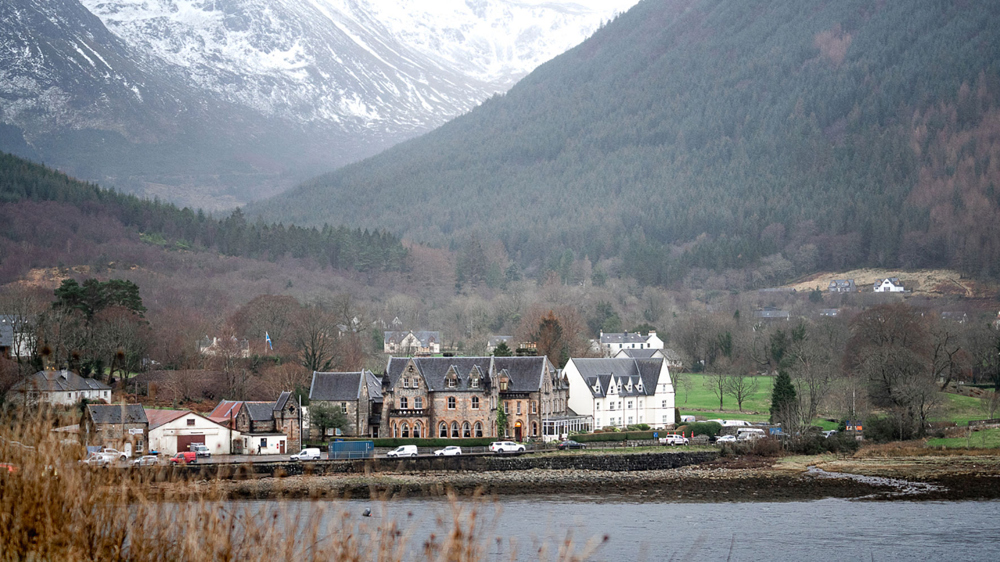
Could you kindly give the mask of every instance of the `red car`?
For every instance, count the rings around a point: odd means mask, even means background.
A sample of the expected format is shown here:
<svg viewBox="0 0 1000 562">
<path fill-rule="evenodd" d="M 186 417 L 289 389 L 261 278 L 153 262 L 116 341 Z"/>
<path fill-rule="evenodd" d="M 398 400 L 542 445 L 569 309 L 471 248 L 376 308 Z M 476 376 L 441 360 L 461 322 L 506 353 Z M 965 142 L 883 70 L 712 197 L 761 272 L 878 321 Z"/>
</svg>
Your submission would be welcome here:
<svg viewBox="0 0 1000 562">
<path fill-rule="evenodd" d="M 170 462 L 174 464 L 193 464 L 197 462 L 197 456 L 196 452 L 190 451 L 182 451 L 177 453 L 174 457 L 170 458 Z"/>
</svg>

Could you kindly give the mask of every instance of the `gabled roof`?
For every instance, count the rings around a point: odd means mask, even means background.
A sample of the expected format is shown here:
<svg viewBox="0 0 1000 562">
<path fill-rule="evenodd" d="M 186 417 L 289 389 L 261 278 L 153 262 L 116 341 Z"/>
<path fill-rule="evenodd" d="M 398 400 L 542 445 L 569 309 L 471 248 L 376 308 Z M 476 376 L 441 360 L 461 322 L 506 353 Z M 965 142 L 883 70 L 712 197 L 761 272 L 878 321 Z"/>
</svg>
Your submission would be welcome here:
<svg viewBox="0 0 1000 562">
<path fill-rule="evenodd" d="M 469 382 L 474 374 L 479 375 L 481 379 L 479 389 L 487 388 L 493 357 L 416 357 L 412 358 L 392 357 L 387 364 L 386 375 L 389 380 L 389 388 L 395 387 L 401 377 L 406 366 L 412 360 L 418 373 L 424 381 L 429 391 L 454 390 L 470 390 Z M 447 387 L 446 376 L 452 368 L 457 375 L 457 383 L 455 387 Z"/>
<path fill-rule="evenodd" d="M 173 410 L 151 409 L 144 409 L 149 425 L 149 429 L 151 430 L 181 418 L 193 412 L 186 410 Z"/>
<path fill-rule="evenodd" d="M 523 357 L 495 357 L 494 366 L 496 372 L 505 374 L 509 379 L 508 392 L 537 392 L 541 390 L 546 372 L 555 370 L 552 365 L 545 356 L 527 356 Z"/>
<path fill-rule="evenodd" d="M 88 391 L 96 391 L 111 390 L 111 387 L 92 378 L 84 378 L 70 371 L 62 370 L 60 371 L 40 371 L 20 381 L 11 387 L 11 391 L 27 391 L 36 390 L 42 392 Z"/>
<path fill-rule="evenodd" d="M 222 400 L 207 417 L 216 423 L 227 424 L 229 419 L 234 418 L 238 415 L 241 409 L 246 409 L 249 416 L 252 421 L 266 421 L 274 419 L 273 413 L 277 402 L 247 401 L 234 401 Z"/>
<path fill-rule="evenodd" d="M 369 399 L 377 403 L 383 403 L 382 384 L 381 379 L 375 375 L 370 371 L 363 371 L 367 374 L 365 378 L 368 386 Z"/>
<path fill-rule="evenodd" d="M 575 358 L 571 360 L 595 397 L 602 397 L 606 396 L 611 383 L 622 384 L 621 395 L 627 396 L 646 395 L 654 395 L 665 360 L 661 358 L 645 359 L 621 358 Z M 594 381 L 600 381 L 600 391 L 594 391 Z M 642 389 L 637 388 L 642 381 Z M 631 390 L 626 389 L 631 382 Z"/>
<path fill-rule="evenodd" d="M 11 323 L 6 320 L 7 316 L 0 316 L 0 347 L 13 347 L 14 343 L 13 341 L 14 327 Z"/>
<path fill-rule="evenodd" d="M 372 385 L 368 375 L 374 376 L 368 371 L 360 371 L 358 372 L 314 372 L 309 395 L 309 400 L 330 401 L 349 401 L 358 400 L 361 395 L 361 385 L 364 383 L 369 385 L 369 396 L 372 391 Z M 381 383 L 377 384 L 380 397 L 381 395 Z"/>
<path fill-rule="evenodd" d="M 601 344 L 638 343 L 646 343 L 653 334 L 648 335 L 644 335 L 637 333 L 631 333 L 627 332 L 621 333 L 602 333 L 600 335 L 600 340 Z"/>
<path fill-rule="evenodd" d="M 648 359 L 653 357 L 658 353 L 662 355 L 662 350 L 658 349 L 643 348 L 641 349 L 624 349 L 620 350 L 620 354 L 634 359 Z"/>
<path fill-rule="evenodd" d="M 254 402 L 244 402 L 243 406 L 247 411 L 249 416 L 252 421 L 268 421 L 274 419 L 273 415 L 275 402 L 262 402 L 256 401 Z"/>
<path fill-rule="evenodd" d="M 126 405 L 118 404 L 87 404 L 90 419 L 96 424 L 148 423 L 148 421 L 143 406 L 138 404 L 130 404 Z"/>
<path fill-rule="evenodd" d="M 440 331 L 414 331 L 388 331 L 384 332 L 384 339 L 386 343 L 393 343 L 398 344 L 410 334 L 412 333 L 416 339 L 420 342 L 421 347 L 429 347 L 433 343 L 440 343 Z"/>
<path fill-rule="evenodd" d="M 227 420 L 234 418 L 238 415 L 239 410 L 243 403 L 242 401 L 223 400 L 209 413 L 208 417 L 214 421 Z"/>
<path fill-rule="evenodd" d="M 275 402 L 273 407 L 273 411 L 280 411 L 284 409 L 288 402 L 291 397 L 291 391 L 282 391 Z"/>
</svg>

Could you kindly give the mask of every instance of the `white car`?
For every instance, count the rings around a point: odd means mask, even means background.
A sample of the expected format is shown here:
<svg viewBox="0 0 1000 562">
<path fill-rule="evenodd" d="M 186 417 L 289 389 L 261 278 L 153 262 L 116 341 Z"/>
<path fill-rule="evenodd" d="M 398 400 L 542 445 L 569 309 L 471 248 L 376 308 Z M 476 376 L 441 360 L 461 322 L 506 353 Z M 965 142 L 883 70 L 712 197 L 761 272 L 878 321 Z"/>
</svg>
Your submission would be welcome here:
<svg viewBox="0 0 1000 562">
<path fill-rule="evenodd" d="M 211 457 L 211 452 L 209 448 L 204 444 L 200 443 L 189 444 L 189 450 L 195 452 L 197 457 Z"/>
<path fill-rule="evenodd" d="M 298 454 L 292 455 L 290 456 L 290 460 L 295 461 L 309 461 L 320 460 L 321 456 L 320 449 L 318 448 L 306 448 L 301 450 Z"/>
<path fill-rule="evenodd" d="M 458 456 L 462 454 L 461 447 L 459 446 L 446 446 L 445 448 L 438 450 L 434 452 L 435 456 Z"/>
<path fill-rule="evenodd" d="M 736 436 L 732 435 L 722 435 L 717 438 L 715 442 L 716 444 L 735 443 L 737 440 Z"/>
<path fill-rule="evenodd" d="M 689 445 L 689 439 L 681 435 L 677 434 L 668 434 L 663 437 L 659 438 L 660 445 L 668 445 L 672 446 L 679 445 Z"/>
<path fill-rule="evenodd" d="M 124 452 L 119 451 L 115 449 L 104 447 L 100 452 L 100 454 L 107 455 L 110 459 L 114 460 L 115 459 L 119 460 L 124 461 L 128 459 L 128 455 Z"/>
<path fill-rule="evenodd" d="M 523 445 L 509 441 L 492 442 L 490 446 L 490 451 L 498 454 L 507 453 L 524 452 L 525 448 Z"/>
<path fill-rule="evenodd" d="M 132 465 L 134 467 L 156 466 L 160 464 L 160 460 L 158 456 L 154 455 L 145 455 L 141 457 L 133 460 Z"/>
<path fill-rule="evenodd" d="M 93 466 L 107 466 L 112 464 L 116 457 L 115 457 L 103 452 L 94 452 L 89 455 L 87 459 L 79 461 L 82 464 Z"/>
</svg>

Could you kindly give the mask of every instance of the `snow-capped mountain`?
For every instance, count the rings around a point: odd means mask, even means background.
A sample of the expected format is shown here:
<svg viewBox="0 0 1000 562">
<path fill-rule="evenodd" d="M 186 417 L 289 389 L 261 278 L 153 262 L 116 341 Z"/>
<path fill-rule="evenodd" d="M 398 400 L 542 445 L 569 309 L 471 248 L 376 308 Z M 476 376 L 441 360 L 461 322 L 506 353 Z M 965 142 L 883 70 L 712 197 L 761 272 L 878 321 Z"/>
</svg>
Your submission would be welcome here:
<svg viewBox="0 0 1000 562">
<path fill-rule="evenodd" d="M 635 0 L 285 0 L 5 0 L 0 7 L 0 112 L 2 123 L 16 128 L 30 148 L 46 161 L 80 175 L 186 202 L 203 189 L 206 175 L 217 188 L 229 190 L 232 203 L 273 192 L 305 174 L 331 169 L 431 129 L 508 87 L 542 63 L 578 44 L 606 21 L 635 4 Z M 232 184 L 251 185 L 252 195 L 231 190 Z M 0 130 L 0 150 L 11 135 Z M 101 154 L 101 146 L 111 146 L 115 155 Z"/>
</svg>

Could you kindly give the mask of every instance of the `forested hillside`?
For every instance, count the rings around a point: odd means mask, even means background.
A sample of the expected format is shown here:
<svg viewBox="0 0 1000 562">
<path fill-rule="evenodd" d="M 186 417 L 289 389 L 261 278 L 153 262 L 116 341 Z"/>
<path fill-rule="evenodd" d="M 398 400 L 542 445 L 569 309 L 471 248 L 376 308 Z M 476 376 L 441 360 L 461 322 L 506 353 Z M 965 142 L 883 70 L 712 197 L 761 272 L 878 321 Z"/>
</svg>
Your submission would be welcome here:
<svg viewBox="0 0 1000 562">
<path fill-rule="evenodd" d="M 177 249 L 213 250 L 225 255 L 275 261 L 285 257 L 308 258 L 321 267 L 367 271 L 400 270 L 404 268 L 407 252 L 398 238 L 390 233 L 324 225 L 322 229 L 249 222 L 238 209 L 225 219 L 216 219 L 201 212 L 119 193 L 76 180 L 43 166 L 0 152 L 0 217 L 5 218 L 0 226 L 0 257 L 0 282 L 11 280 L 24 273 L 25 267 L 47 267 L 54 264 L 43 255 L 52 246 L 62 250 L 79 232 L 59 236 L 67 224 L 59 224 L 57 207 L 49 207 L 41 214 L 36 207 L 30 210 L 16 206 L 20 203 L 54 202 L 74 207 L 95 221 L 113 220 L 123 230 L 117 234 L 102 233 L 101 238 L 141 235 L 144 241 Z"/>
<path fill-rule="evenodd" d="M 296 224 L 377 225 L 410 238 L 462 250 L 471 233 L 486 244 L 499 238 L 510 260 L 539 273 L 584 260 L 611 265 L 644 283 L 669 285 L 686 277 L 714 275 L 730 288 L 764 287 L 815 270 L 861 267 L 955 267 L 971 276 L 1000 277 L 1000 192 L 1000 13 L 991 2 L 772 1 L 645 0 L 575 49 L 536 70 L 513 89 L 435 131 L 368 160 L 316 179 L 250 212 Z M 468 260 L 482 270 L 504 270 L 507 264 Z"/>
</svg>

